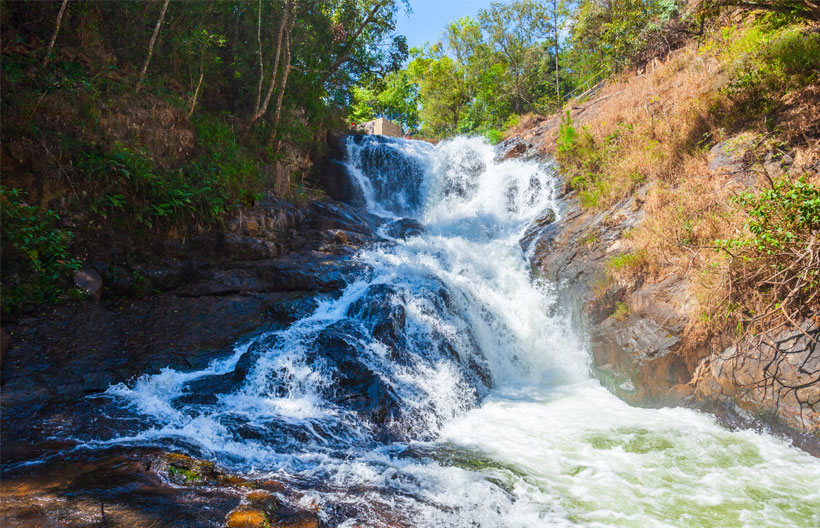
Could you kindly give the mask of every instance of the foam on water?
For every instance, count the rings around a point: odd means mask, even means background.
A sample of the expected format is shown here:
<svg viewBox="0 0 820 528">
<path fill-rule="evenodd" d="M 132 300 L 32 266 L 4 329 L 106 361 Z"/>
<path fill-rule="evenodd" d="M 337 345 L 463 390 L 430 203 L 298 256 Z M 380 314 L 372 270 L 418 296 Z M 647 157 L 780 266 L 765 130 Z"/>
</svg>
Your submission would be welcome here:
<svg viewBox="0 0 820 528">
<path fill-rule="evenodd" d="M 533 280 L 518 242 L 529 223 L 555 204 L 553 198 L 554 176 L 550 166 L 533 162 L 496 161 L 492 147 L 477 138 L 458 138 L 435 146 L 397 139 L 366 137 L 348 140 L 348 171 L 358 183 L 368 210 L 387 219 L 414 217 L 426 228 L 423 234 L 364 249 L 357 256 L 367 269 L 336 298 L 323 301 L 314 313 L 286 328 L 237 345 L 232 354 L 195 373 L 169 370 L 110 388 L 107 395 L 137 421 L 125 436 L 88 440 L 87 446 L 133 443 L 181 448 L 253 475 L 275 475 L 304 490 L 303 503 L 320 505 L 330 525 L 497 526 L 820 526 L 820 462 L 772 436 L 745 431 L 728 432 L 707 416 L 685 409 L 648 410 L 628 407 L 589 377 L 588 355 L 546 285 Z M 392 406 L 382 425 L 338 394 L 339 383 L 351 368 L 371 372 Z M 345 354 L 333 354 L 331 346 L 344 347 Z M 391 332 L 379 333 L 389 323 Z"/>
</svg>

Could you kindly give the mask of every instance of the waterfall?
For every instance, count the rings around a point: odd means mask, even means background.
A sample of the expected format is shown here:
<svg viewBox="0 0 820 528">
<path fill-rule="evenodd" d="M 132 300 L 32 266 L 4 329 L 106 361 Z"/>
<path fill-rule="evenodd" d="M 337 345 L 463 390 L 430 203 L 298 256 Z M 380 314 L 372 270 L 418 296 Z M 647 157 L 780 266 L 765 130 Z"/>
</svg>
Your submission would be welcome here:
<svg viewBox="0 0 820 528">
<path fill-rule="evenodd" d="M 330 526 L 637 526 L 820 525 L 820 466 L 816 460 L 771 436 L 745 431 L 731 432 L 691 409 L 633 409 L 607 392 L 590 376 L 588 355 L 556 301 L 552 285 L 533 279 L 518 242 L 532 221 L 549 209 L 559 210 L 554 197 L 556 177 L 551 165 L 530 161 L 497 161 L 493 148 L 478 138 L 458 138 L 438 144 L 366 135 L 347 139 L 347 171 L 358 185 L 369 212 L 381 218 L 380 240 L 355 255 L 364 270 L 335 295 L 325 298 L 313 313 L 285 328 L 237 344 L 233 353 L 196 372 L 168 370 L 109 388 L 107 393 L 131 426 L 127 435 L 87 441 L 86 445 L 137 444 L 182 449 L 253 476 L 280 478 L 304 492 L 304 502 L 318 505 Z"/>
</svg>

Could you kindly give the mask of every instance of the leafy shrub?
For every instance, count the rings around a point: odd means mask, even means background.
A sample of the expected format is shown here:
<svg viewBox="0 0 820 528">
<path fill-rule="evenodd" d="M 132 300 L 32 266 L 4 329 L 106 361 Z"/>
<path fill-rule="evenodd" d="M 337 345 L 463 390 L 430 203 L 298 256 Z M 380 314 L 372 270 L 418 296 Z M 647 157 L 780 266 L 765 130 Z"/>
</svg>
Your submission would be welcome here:
<svg viewBox="0 0 820 528">
<path fill-rule="evenodd" d="M 162 170 L 157 168 L 144 150 L 131 149 L 117 143 L 108 151 L 90 148 L 82 154 L 78 167 L 92 191 L 86 205 L 95 214 L 130 226 L 135 222 L 150 228 L 163 223 L 166 227 L 200 222 L 216 223 L 238 203 L 253 202 L 262 185 L 257 167 L 238 146 L 229 127 L 220 122 L 218 126 L 198 127 L 201 153 L 191 164 L 176 170 Z"/>
<path fill-rule="evenodd" d="M 808 182 L 802 177 L 793 183 L 785 177 L 774 181 L 772 186 L 759 193 L 747 192 L 739 194 L 736 201 L 748 211 L 749 219 L 747 224 L 753 238 L 737 241 L 741 245 L 749 245 L 758 251 L 771 255 L 793 244 L 804 245 L 808 244 L 807 236 L 815 237 L 820 230 L 820 187 Z"/>
<path fill-rule="evenodd" d="M 126 148 L 119 143 L 109 152 L 91 151 L 86 153 L 78 165 L 93 190 L 87 204 L 90 211 L 106 219 L 110 218 L 125 225 L 135 222 L 150 228 L 162 222 L 167 226 L 199 221 L 214 221 L 227 210 L 225 191 L 214 184 L 219 172 L 214 171 L 210 182 L 192 180 L 182 171 L 157 171 L 145 152 Z"/>
<path fill-rule="evenodd" d="M 557 150 L 559 157 L 562 155 L 566 156 L 575 150 L 577 141 L 577 134 L 576 130 L 573 126 L 570 111 L 567 109 L 565 117 L 559 128 L 559 133 L 557 141 Z"/>
<path fill-rule="evenodd" d="M 521 117 L 519 114 L 510 114 L 507 118 L 502 125 L 502 130 L 508 130 L 518 125 L 520 121 Z"/>
<path fill-rule="evenodd" d="M 792 322 L 809 313 L 820 305 L 820 188 L 802 177 L 793 182 L 785 177 L 772 182 L 771 187 L 757 193 L 746 192 L 737 196 L 736 203 L 747 211 L 747 235 L 717 242 L 717 246 L 730 254 L 729 273 L 732 287 L 728 305 L 731 311 L 743 311 L 736 314 L 745 325 L 761 324 L 773 318 L 784 317 Z"/>
<path fill-rule="evenodd" d="M 0 210 L 2 214 L 2 309 L 3 315 L 18 316 L 26 305 L 55 302 L 67 289 L 71 273 L 80 268 L 80 261 L 72 257 L 69 248 L 72 235 L 68 230 L 59 227 L 59 217 L 55 212 L 27 204 L 24 193 L 17 188 L 7 189 L 0 186 Z"/>
<path fill-rule="evenodd" d="M 491 129 L 484 132 L 484 135 L 490 144 L 494 145 L 498 143 L 503 140 L 504 135 L 502 131 L 494 129 Z"/>
<path fill-rule="evenodd" d="M 771 111 L 786 92 L 805 86 L 819 79 L 817 66 L 820 62 L 820 35 L 809 32 L 800 26 L 773 28 L 765 24 L 756 24 L 739 35 L 731 28 L 724 29 L 724 40 L 728 43 L 724 58 L 728 63 L 731 82 L 725 89 L 727 95 L 735 98 L 748 109 L 758 114 Z"/>
</svg>

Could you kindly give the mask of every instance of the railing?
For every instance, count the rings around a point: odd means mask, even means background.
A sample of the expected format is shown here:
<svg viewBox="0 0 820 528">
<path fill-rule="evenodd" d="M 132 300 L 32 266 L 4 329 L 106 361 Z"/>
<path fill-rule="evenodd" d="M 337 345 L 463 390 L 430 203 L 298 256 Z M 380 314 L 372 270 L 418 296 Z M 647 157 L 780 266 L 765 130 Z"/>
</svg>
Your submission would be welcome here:
<svg viewBox="0 0 820 528">
<path fill-rule="evenodd" d="M 586 87 L 586 90 L 576 97 L 581 97 L 585 95 L 597 87 L 600 83 L 600 82 L 591 86 L 590 87 L 590 82 L 596 79 L 605 72 L 602 70 L 597 73 L 588 79 L 577 86 L 576 88 L 564 95 L 562 102 L 565 102 L 572 98 L 572 94 L 577 91 L 581 88 Z"/>
</svg>

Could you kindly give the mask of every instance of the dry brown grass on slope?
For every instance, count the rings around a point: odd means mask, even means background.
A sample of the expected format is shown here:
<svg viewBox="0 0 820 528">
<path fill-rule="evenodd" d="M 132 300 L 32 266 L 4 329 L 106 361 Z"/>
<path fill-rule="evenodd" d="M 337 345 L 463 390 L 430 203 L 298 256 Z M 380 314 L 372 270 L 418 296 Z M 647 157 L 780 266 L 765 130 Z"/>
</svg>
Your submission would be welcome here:
<svg viewBox="0 0 820 528">
<path fill-rule="evenodd" d="M 617 273 L 641 273 L 651 280 L 673 273 L 688 279 L 695 301 L 692 306 L 690 332 L 701 333 L 725 329 L 772 301 L 766 288 L 753 299 L 738 299 L 738 278 L 743 275 L 740 259 L 732 259 L 716 241 L 748 237 L 747 212 L 732 199 L 747 188 L 766 188 L 786 172 L 792 181 L 802 175 L 811 183 L 820 184 L 820 79 L 810 66 L 820 64 L 820 41 L 815 30 L 801 26 L 769 30 L 752 23 L 716 31 L 700 46 L 694 42 L 647 67 L 646 73 L 611 81 L 592 101 L 572 106 L 573 139 L 567 141 L 559 130 L 545 136 L 545 150 L 556 154 L 584 206 L 597 211 L 609 208 L 640 187 L 646 187 L 645 221 L 628 235 L 627 247 L 634 255 L 641 255 L 641 266 L 628 266 Z M 573 147 L 561 149 L 562 140 Z"/>
</svg>

